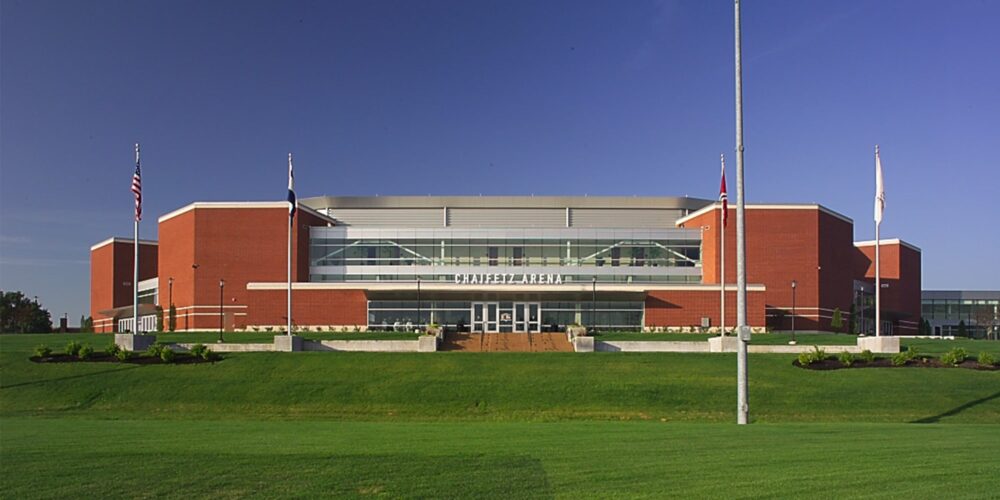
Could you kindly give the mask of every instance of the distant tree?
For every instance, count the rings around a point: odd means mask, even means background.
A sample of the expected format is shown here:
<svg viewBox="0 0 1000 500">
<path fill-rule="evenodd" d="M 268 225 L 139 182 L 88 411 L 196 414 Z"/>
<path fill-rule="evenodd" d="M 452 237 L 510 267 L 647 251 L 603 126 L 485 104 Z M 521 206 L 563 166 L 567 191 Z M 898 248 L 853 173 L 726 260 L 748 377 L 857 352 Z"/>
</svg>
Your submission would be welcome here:
<svg viewBox="0 0 1000 500">
<path fill-rule="evenodd" d="M 968 337 L 967 328 L 964 320 L 960 320 L 958 327 L 958 336 L 963 337 Z"/>
<path fill-rule="evenodd" d="M 998 323 L 1000 323 L 1000 318 L 997 318 L 992 306 L 987 306 L 979 305 L 974 308 L 972 318 L 977 326 L 983 328 L 986 339 L 995 338 L 997 337 Z"/>
<path fill-rule="evenodd" d="M 51 331 L 52 325 L 50 313 L 42 307 L 36 299 L 32 300 L 19 291 L 5 292 L 0 297 L 0 332 L 25 333 L 46 333 Z"/>
<path fill-rule="evenodd" d="M 841 311 L 838 306 L 833 312 L 831 320 L 831 329 L 835 332 L 840 331 L 844 325 Z"/>
<path fill-rule="evenodd" d="M 175 305 L 171 304 L 169 307 L 168 320 L 168 328 L 170 332 L 175 332 L 176 328 L 177 313 Z"/>
<path fill-rule="evenodd" d="M 155 309 L 156 319 L 156 332 L 164 332 L 164 312 L 161 306 L 157 305 Z"/>
</svg>

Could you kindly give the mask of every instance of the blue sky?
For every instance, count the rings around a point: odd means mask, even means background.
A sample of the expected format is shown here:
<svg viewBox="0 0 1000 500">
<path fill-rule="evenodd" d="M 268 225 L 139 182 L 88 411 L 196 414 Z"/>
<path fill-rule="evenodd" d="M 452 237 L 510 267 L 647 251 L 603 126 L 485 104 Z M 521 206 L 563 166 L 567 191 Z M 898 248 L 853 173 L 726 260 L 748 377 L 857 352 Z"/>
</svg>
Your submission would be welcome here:
<svg viewBox="0 0 1000 500">
<path fill-rule="evenodd" d="M 717 196 L 718 154 L 734 150 L 732 3 L 728 1 L 533 2 L 489 1 L 226 2 L 178 1 L 1 1 L 0 6 L 0 288 L 36 294 L 56 317 L 68 312 L 73 324 L 89 307 L 89 246 L 112 235 L 131 236 L 132 143 L 143 143 L 145 214 L 140 236 L 156 239 L 155 217 L 195 200 L 283 200 L 286 153 L 295 152 L 298 196 L 332 194 L 552 194 Z M 1000 62 L 999 3 L 986 1 L 834 2 L 750 1 L 743 5 L 746 186 L 748 202 L 819 202 L 854 219 L 856 240 L 872 239 L 873 146 L 881 144 L 888 199 L 882 237 L 900 237 L 922 248 L 924 289 L 1000 289 L 998 210 L 996 206 Z"/>
</svg>

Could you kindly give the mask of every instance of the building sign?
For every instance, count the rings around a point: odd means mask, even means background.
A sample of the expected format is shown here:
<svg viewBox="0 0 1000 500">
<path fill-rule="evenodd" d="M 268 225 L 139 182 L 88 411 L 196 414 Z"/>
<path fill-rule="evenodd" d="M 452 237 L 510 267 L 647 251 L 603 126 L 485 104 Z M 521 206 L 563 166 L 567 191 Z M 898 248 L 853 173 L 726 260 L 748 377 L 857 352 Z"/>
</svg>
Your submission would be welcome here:
<svg viewBox="0 0 1000 500">
<path fill-rule="evenodd" d="M 511 273 L 489 273 L 485 274 L 454 274 L 454 283 L 462 285 L 556 285 L 563 284 L 563 279 L 561 274 L 528 273 L 517 274 Z"/>
</svg>

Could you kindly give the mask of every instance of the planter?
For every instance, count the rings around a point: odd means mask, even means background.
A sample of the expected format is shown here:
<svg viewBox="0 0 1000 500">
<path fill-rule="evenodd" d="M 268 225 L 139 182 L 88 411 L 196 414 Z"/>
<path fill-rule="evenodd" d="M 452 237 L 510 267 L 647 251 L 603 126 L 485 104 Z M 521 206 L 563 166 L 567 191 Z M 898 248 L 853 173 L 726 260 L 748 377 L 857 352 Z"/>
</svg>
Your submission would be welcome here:
<svg viewBox="0 0 1000 500">
<path fill-rule="evenodd" d="M 587 327 L 580 325 L 571 325 L 567 327 L 567 333 L 571 338 L 578 337 L 583 337 L 587 335 Z"/>
</svg>

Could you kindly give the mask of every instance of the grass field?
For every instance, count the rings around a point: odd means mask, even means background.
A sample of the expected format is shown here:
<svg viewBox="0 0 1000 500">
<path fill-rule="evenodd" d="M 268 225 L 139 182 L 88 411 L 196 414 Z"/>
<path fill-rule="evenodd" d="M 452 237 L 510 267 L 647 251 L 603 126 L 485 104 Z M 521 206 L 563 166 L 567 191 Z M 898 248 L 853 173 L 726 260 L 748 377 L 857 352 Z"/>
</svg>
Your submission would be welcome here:
<svg viewBox="0 0 1000 500">
<path fill-rule="evenodd" d="M 87 341 L 99 349 L 111 341 L 108 335 L 1 335 L 0 340 L 0 442 L 3 497 L 265 496 L 584 497 L 635 497 L 792 496 L 974 498 L 996 496 L 995 472 L 1000 466 L 1000 372 L 926 368 L 811 371 L 793 367 L 791 354 L 750 356 L 752 426 L 734 427 L 735 355 L 728 354 L 630 353 L 255 353 L 233 354 L 215 365 L 34 364 L 27 360 L 34 346 L 43 342 L 58 350 L 70 339 Z M 997 342 L 965 341 L 970 353 L 1000 350 Z M 921 352 L 957 345 L 931 339 Z"/>
</svg>

